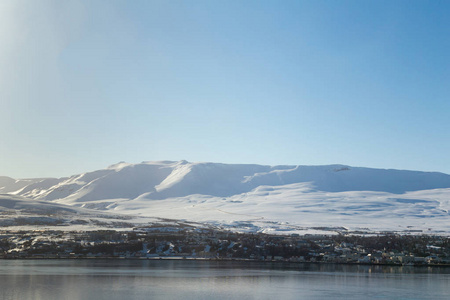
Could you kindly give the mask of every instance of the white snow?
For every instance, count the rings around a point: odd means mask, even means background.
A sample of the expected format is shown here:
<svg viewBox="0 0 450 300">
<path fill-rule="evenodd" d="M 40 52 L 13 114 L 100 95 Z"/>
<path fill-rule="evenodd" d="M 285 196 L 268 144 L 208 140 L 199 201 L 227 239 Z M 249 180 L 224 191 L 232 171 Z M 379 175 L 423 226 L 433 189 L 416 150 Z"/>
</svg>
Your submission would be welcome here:
<svg viewBox="0 0 450 300">
<path fill-rule="evenodd" d="M 101 170 L 59 179 L 34 179 L 17 181 L 8 177 L 0 177 L 0 191 L 23 196 L 31 199 L 100 210 L 106 212 L 202 222 L 237 230 L 292 233 L 303 233 L 320 230 L 332 232 L 349 230 L 392 231 L 415 231 L 450 234 L 449 210 L 450 206 L 450 175 L 441 173 L 363 168 L 340 165 L 316 166 L 284 166 L 238 165 L 214 163 L 192 163 L 184 161 L 159 161 L 136 164 L 120 163 Z"/>
</svg>

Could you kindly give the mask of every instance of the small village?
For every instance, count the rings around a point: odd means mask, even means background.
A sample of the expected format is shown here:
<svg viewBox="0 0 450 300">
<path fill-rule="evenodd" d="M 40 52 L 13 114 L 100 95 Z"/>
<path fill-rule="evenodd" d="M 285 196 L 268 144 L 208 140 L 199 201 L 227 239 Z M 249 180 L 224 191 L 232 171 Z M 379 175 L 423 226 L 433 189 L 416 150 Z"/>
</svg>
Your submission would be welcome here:
<svg viewBox="0 0 450 300">
<path fill-rule="evenodd" d="M 341 234 L 335 235 L 270 235 L 258 233 L 238 233 L 213 229 L 178 227 L 153 227 L 135 228 L 131 231 L 104 230 L 83 232 L 75 232 L 44 230 L 28 231 L 0 231 L 0 258 L 9 259 L 31 259 L 99 258 L 148 259 L 195 259 L 272 261 L 359 264 L 398 265 L 421 266 L 428 265 L 450 266 L 450 238 L 441 236 L 419 235 L 403 235 L 388 233 L 362 236 Z"/>
</svg>

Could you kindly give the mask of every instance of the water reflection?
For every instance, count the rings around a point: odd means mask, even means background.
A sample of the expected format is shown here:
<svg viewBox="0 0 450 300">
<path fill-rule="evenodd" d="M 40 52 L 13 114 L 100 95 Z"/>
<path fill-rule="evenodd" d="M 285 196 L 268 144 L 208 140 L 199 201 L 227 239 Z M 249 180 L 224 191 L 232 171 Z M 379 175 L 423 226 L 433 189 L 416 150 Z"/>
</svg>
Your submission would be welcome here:
<svg viewBox="0 0 450 300">
<path fill-rule="evenodd" d="M 7 299 L 141 299 L 286 299 L 447 299 L 450 292 L 450 270 L 446 268 L 425 268 L 377 266 L 305 264 L 262 263 L 250 262 L 187 261 L 84 260 L 1 260 L 0 265 L 0 299 Z"/>
</svg>

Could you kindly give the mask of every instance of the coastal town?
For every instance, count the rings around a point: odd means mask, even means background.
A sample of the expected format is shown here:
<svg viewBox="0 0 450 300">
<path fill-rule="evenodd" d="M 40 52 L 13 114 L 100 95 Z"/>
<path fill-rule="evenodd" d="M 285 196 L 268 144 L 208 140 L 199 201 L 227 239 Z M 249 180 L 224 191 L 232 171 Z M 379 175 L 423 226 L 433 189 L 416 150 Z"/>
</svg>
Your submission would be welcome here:
<svg viewBox="0 0 450 300">
<path fill-rule="evenodd" d="M 382 233 L 367 235 L 348 235 L 344 234 L 328 235 L 299 234 L 283 235 L 273 235 L 258 233 L 239 233 L 208 228 L 199 228 L 178 226 L 174 227 L 163 227 L 151 226 L 149 227 L 135 228 L 131 231 L 100 230 L 94 231 L 66 231 L 46 230 L 24 231 L 0 231 L 0 258 L 9 259 L 64 259 L 87 258 L 154 259 L 199 259 L 222 260 L 244 260 L 298 262 L 393 265 L 424 266 L 436 265 L 441 266 L 450 266 L 450 238 L 446 236 L 437 236 L 417 234 L 406 234 Z"/>
</svg>

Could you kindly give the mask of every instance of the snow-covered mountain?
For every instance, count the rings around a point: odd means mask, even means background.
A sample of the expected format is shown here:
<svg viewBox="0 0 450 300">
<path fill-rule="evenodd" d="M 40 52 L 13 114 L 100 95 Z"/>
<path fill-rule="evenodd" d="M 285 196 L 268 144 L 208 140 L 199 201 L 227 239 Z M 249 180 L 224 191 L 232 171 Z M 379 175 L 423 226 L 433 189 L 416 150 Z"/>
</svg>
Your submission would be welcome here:
<svg viewBox="0 0 450 300">
<path fill-rule="evenodd" d="M 244 227 L 250 230 L 302 230 L 306 228 L 350 228 L 356 230 L 363 228 L 382 230 L 421 230 L 450 232 L 449 206 L 450 198 L 450 175 L 442 173 L 364 168 L 339 165 L 315 166 L 275 166 L 209 163 L 192 163 L 185 161 L 159 161 L 136 164 L 119 163 L 104 169 L 59 179 L 52 178 L 15 180 L 8 177 L 0 177 L 0 193 L 7 193 L 35 200 L 50 201 L 61 204 L 112 211 L 116 213 L 137 214 L 145 216 L 171 218 L 212 223 L 216 225 Z"/>
<path fill-rule="evenodd" d="M 228 197 L 251 191 L 260 186 L 278 186 L 296 183 L 309 183 L 314 190 L 329 192 L 360 191 L 375 191 L 395 193 L 441 188 L 450 188 L 450 175 L 441 173 L 363 168 L 338 165 L 316 166 L 274 166 L 235 164 L 174 162 L 168 161 L 159 162 L 145 162 L 138 164 L 119 163 L 104 169 L 64 178 L 25 179 L 17 180 L 7 177 L 0 177 L 0 192 L 20 195 L 31 199 L 50 200 L 67 200 L 79 202 L 108 199 L 133 199 L 144 196 L 149 199 L 164 199 L 172 197 L 182 197 L 194 194 L 207 195 L 219 197 Z"/>
</svg>

